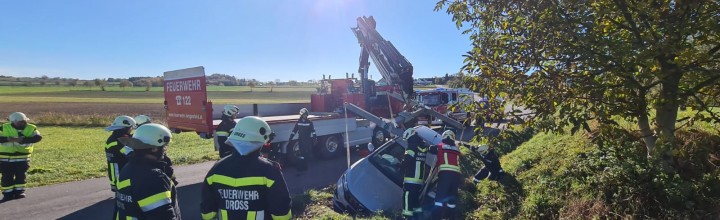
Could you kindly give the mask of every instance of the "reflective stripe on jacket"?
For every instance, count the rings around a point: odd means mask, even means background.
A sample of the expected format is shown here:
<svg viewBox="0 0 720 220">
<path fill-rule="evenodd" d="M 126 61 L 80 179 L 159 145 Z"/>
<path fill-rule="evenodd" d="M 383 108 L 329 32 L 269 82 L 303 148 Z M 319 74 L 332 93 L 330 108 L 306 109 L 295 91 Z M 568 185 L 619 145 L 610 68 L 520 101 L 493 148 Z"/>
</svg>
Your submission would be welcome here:
<svg viewBox="0 0 720 220">
<path fill-rule="evenodd" d="M 8 141 L 1 144 L 0 149 L 0 161 L 8 162 L 23 161 L 27 161 L 30 157 L 34 149 L 33 147 L 33 143 L 24 143 L 12 142 Z M 35 125 L 31 124 L 27 124 L 24 129 L 20 132 L 9 123 L 2 124 L 2 131 L 1 136 L 7 138 L 14 138 L 21 137 L 28 138 L 36 136 L 40 134 Z"/>
<path fill-rule="evenodd" d="M 243 156 L 234 151 L 230 156 L 221 159 L 208 173 L 202 185 L 201 207 L 202 219 L 291 219 L 290 207 L 291 201 L 285 181 L 279 168 L 274 164 L 260 157 L 258 152 Z"/>
</svg>

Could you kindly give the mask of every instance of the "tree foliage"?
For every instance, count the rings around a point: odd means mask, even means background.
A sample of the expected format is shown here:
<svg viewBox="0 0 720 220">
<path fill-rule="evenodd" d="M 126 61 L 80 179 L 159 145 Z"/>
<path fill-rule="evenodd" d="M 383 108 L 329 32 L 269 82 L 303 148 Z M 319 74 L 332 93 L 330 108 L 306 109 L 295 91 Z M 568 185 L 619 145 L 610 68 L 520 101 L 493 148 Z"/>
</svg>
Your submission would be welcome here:
<svg viewBox="0 0 720 220">
<path fill-rule="evenodd" d="M 720 98 L 720 1 L 646 1 L 624 0 L 565 1 L 555 0 L 496 0 L 482 1 L 442 0 L 437 3 L 435 10 L 445 9 L 470 38 L 474 48 L 465 55 L 465 81 L 474 90 L 487 95 L 493 99 L 503 92 L 520 104 L 534 112 L 536 119 L 529 122 L 551 121 L 547 129 L 558 131 L 571 124 L 573 132 L 587 126 L 587 120 L 596 120 L 606 125 L 614 123 L 612 116 L 619 116 L 638 124 L 649 156 L 661 156 L 667 160 L 671 156 L 679 106 L 687 106 L 701 111 L 690 119 L 680 119 L 689 122 L 700 120 L 720 122 L 719 118 L 707 106 Z"/>
</svg>

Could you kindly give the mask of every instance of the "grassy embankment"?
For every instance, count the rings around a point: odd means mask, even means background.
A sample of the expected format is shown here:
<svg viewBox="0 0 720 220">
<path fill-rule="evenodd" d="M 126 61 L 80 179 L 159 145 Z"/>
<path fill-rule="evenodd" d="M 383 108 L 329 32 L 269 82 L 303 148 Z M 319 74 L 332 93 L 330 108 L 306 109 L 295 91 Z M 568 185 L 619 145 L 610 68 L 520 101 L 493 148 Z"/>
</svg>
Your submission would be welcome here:
<svg viewBox="0 0 720 220">
<path fill-rule="evenodd" d="M 591 137 L 602 138 L 586 132 L 579 132 L 574 135 L 562 134 L 523 132 L 514 132 L 503 141 L 494 144 L 501 156 L 501 163 L 508 175 L 501 181 L 484 181 L 477 185 L 470 182 L 468 178 L 482 166 L 476 154 L 467 151 L 462 162 L 463 170 L 468 177 L 460 190 L 459 212 L 464 219 L 555 219 L 559 218 L 582 219 L 608 218 L 713 219 L 720 218 L 720 125 L 700 122 L 680 130 L 677 134 L 681 147 L 674 152 L 675 159 L 674 168 L 678 171 L 669 175 L 647 161 L 644 147 L 639 140 L 635 126 L 630 123 L 621 121 L 621 127 L 600 146 L 591 142 Z M 338 214 L 332 211 L 330 200 L 332 189 L 310 191 L 297 201 L 302 216 L 314 216 L 329 219 L 351 219 L 352 216 Z M 391 219 L 396 216 L 377 214 L 367 218 Z M 691 115 L 693 111 L 682 111 L 679 118 Z M 595 124 L 594 129 L 600 128 Z"/>
</svg>

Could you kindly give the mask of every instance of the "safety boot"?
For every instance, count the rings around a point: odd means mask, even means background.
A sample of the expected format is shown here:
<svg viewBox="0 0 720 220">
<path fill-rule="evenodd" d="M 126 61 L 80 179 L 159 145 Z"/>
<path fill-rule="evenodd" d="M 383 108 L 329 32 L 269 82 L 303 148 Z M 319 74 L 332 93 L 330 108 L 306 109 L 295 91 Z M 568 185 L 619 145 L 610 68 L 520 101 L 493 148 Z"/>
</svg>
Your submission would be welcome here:
<svg viewBox="0 0 720 220">
<path fill-rule="evenodd" d="M 16 196 L 12 193 L 3 193 L 3 197 L 1 201 L 3 202 L 13 200 L 15 197 Z"/>
<path fill-rule="evenodd" d="M 15 197 L 13 198 L 18 199 L 26 198 L 26 195 L 24 191 L 22 192 L 17 192 L 15 193 Z"/>
</svg>

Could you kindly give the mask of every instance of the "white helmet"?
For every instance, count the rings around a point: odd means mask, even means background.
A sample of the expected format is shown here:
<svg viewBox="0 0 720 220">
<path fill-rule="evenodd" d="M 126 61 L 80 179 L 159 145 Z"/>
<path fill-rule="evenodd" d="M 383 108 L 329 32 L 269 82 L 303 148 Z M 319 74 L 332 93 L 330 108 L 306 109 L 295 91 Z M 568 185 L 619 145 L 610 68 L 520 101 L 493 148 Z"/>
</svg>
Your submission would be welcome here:
<svg viewBox="0 0 720 220">
<path fill-rule="evenodd" d="M 235 115 L 239 112 L 239 108 L 237 106 L 231 105 L 225 105 L 224 108 L 223 115 L 230 116 L 232 116 L 231 117 Z"/>
<path fill-rule="evenodd" d="M 21 121 L 27 121 L 29 120 L 24 113 L 20 112 L 13 112 L 15 113 L 11 113 L 8 118 L 11 123 L 13 123 Z"/>
<path fill-rule="evenodd" d="M 299 115 L 303 116 L 301 115 L 308 115 L 309 113 L 308 109 L 304 108 L 302 108 L 301 110 L 300 108 Z"/>
<path fill-rule="evenodd" d="M 129 127 L 133 127 L 137 124 L 136 123 L 134 119 L 128 116 L 124 115 L 115 118 L 115 119 L 111 125 L 104 130 L 109 131 L 111 131 Z"/>
<path fill-rule="evenodd" d="M 267 142 L 272 132 L 270 126 L 261 118 L 253 116 L 247 116 L 238 121 L 226 143 L 235 147 L 241 155 L 246 155 L 258 149 Z"/>
<path fill-rule="evenodd" d="M 479 146 L 478 146 L 476 151 L 479 153 L 484 155 L 488 153 L 489 149 L 489 146 L 487 145 L 481 145 Z"/>
<path fill-rule="evenodd" d="M 140 149 L 144 149 L 157 148 L 162 147 L 170 143 L 172 136 L 171 131 L 163 125 L 150 123 L 152 124 L 147 124 L 140 127 L 136 130 L 132 137 L 123 137 L 118 140 L 123 144 L 135 150 Z"/>
<path fill-rule="evenodd" d="M 403 136 L 402 136 L 404 140 L 407 140 L 412 136 L 416 134 L 416 130 L 415 127 L 410 128 L 406 129 L 406 130 L 403 134 Z"/>
<path fill-rule="evenodd" d="M 445 139 L 449 137 L 450 138 L 453 140 L 455 140 L 455 134 L 454 132 L 450 130 L 447 130 L 442 133 L 442 138 Z"/>
<path fill-rule="evenodd" d="M 136 127 L 138 127 L 142 125 L 152 123 L 152 122 L 151 118 L 145 115 L 139 115 L 134 118 L 134 119 L 136 123 Z"/>
</svg>

